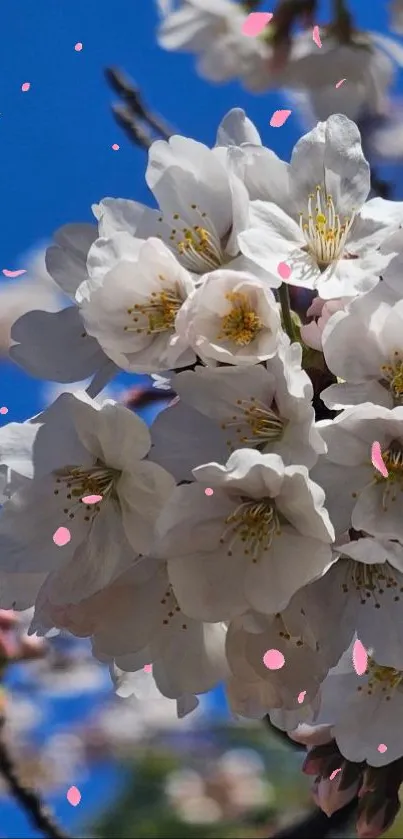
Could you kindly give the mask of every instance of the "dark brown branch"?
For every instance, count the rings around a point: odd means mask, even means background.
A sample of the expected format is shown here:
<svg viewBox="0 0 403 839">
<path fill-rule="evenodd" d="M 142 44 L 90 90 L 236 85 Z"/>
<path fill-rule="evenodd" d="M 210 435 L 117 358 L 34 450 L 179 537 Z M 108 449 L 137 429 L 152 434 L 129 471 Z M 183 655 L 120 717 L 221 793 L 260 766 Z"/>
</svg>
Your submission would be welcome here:
<svg viewBox="0 0 403 839">
<path fill-rule="evenodd" d="M 153 141 L 153 137 L 136 119 L 130 111 L 127 106 L 118 104 L 112 106 L 112 110 L 118 125 L 124 130 L 130 141 L 143 148 L 148 149 L 151 145 Z"/>
<path fill-rule="evenodd" d="M 105 77 L 112 90 L 118 94 L 123 101 L 121 105 L 113 105 L 113 111 L 118 124 L 124 128 L 130 139 L 147 148 L 151 144 L 152 140 L 160 138 L 168 140 L 171 135 L 175 133 L 173 128 L 159 115 L 149 110 L 143 101 L 139 87 L 125 74 L 116 67 L 105 68 Z M 145 138 L 149 138 L 150 142 L 146 146 Z"/>
<path fill-rule="evenodd" d="M 0 775 L 2 775 L 8 786 L 11 794 L 25 812 L 33 826 L 51 839 L 68 839 L 68 835 L 59 827 L 48 809 L 42 802 L 37 792 L 34 791 L 25 785 L 20 780 L 7 746 L 4 734 L 5 719 L 0 719 Z"/>
<path fill-rule="evenodd" d="M 345 830 L 356 814 L 358 798 L 328 817 L 318 807 L 298 823 L 290 826 L 274 834 L 273 839 L 324 839 L 335 831 Z"/>
</svg>

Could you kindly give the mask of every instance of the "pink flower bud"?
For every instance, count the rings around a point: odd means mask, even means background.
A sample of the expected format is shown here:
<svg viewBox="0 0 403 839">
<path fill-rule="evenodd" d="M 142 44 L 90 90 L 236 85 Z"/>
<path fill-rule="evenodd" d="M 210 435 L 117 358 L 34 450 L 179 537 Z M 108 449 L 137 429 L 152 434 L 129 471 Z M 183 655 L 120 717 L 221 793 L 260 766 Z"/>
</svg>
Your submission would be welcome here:
<svg viewBox="0 0 403 839">
<path fill-rule="evenodd" d="M 336 776 L 332 780 L 324 778 L 320 779 L 314 786 L 312 792 L 315 802 L 320 809 L 329 817 L 335 812 L 349 803 L 357 794 L 360 784 L 359 778 L 355 781 L 346 789 L 341 790 L 340 786 L 343 776 L 343 772 L 338 772 Z"/>
<path fill-rule="evenodd" d="M 331 316 L 336 312 L 344 309 L 343 300 L 338 300 L 324 301 L 319 298 L 315 298 L 307 311 L 307 316 L 314 318 L 309 323 L 302 326 L 300 331 L 302 340 L 307 346 L 319 351 L 322 350 L 322 336 L 326 325 Z"/>
</svg>

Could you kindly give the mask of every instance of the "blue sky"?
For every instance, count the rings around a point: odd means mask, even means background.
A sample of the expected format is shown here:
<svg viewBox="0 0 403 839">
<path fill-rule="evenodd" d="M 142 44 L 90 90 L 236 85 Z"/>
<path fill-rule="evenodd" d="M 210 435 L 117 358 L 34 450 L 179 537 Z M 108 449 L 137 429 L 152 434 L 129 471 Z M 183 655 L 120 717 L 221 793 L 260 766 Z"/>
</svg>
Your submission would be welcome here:
<svg viewBox="0 0 403 839">
<path fill-rule="evenodd" d="M 144 182 L 145 153 L 131 146 L 114 122 L 109 108 L 112 97 L 103 79 L 103 68 L 110 63 L 123 67 L 137 80 L 151 106 L 165 114 L 180 132 L 207 142 L 213 142 L 217 125 L 224 113 L 235 105 L 244 107 L 257 123 L 265 138 L 278 152 L 287 158 L 300 130 L 295 114 L 281 130 L 269 128 L 268 123 L 272 110 L 282 99 L 281 95 L 250 96 L 237 83 L 213 87 L 196 76 L 192 57 L 164 52 L 154 43 L 157 18 L 154 0 L 4 0 L 1 17 L 0 50 L 0 179 L 3 213 L 0 242 L 1 263 L 11 267 L 20 253 L 67 221 L 91 219 L 90 204 L 109 194 L 147 200 L 148 192 Z M 384 24 L 385 0 L 355 1 L 359 21 L 369 27 Z M 30 91 L 21 93 L 21 83 L 31 82 Z M 83 42 L 83 50 L 75 53 L 74 44 Z M 117 153 L 110 148 L 115 141 L 121 146 Z"/>
<path fill-rule="evenodd" d="M 48 239 L 56 228 L 67 222 L 92 220 L 90 205 L 108 195 L 134 198 L 147 203 L 152 200 L 144 181 L 146 153 L 132 146 L 115 124 L 109 107 L 114 98 L 103 79 L 103 68 L 109 64 L 124 68 L 139 84 L 150 107 L 164 114 L 179 132 L 210 144 L 214 142 L 217 125 L 225 113 L 233 106 L 242 106 L 256 123 L 266 144 L 270 145 L 286 159 L 302 130 L 295 112 L 282 129 L 269 128 L 269 119 L 274 109 L 284 107 L 285 97 L 281 93 L 257 96 L 249 95 L 236 83 L 213 87 L 196 76 L 193 57 L 163 52 L 156 44 L 157 17 L 154 0 L 3 0 L 0 21 L 0 185 L 2 200 L 0 247 L 0 269 L 22 267 L 20 256 L 39 242 Z M 0 403 L 9 407 L 9 416 L 0 416 L 0 424 L 12 419 L 22 419 L 39 408 L 37 386 L 14 368 L 1 363 Z M 385 0 L 354 0 L 350 3 L 359 24 L 384 31 L 386 19 Z M 322 5 L 318 23 L 326 17 L 326 1 Z M 25 81 L 31 84 L 30 90 L 24 94 L 20 87 Z M 74 45 L 82 41 L 83 51 L 75 52 Z M 112 143 L 120 144 L 119 152 L 111 150 Z M 0 282 L 15 283 L 19 280 L 6 280 L 0 275 Z M 261 7 L 270 11 L 270 3 Z"/>
</svg>

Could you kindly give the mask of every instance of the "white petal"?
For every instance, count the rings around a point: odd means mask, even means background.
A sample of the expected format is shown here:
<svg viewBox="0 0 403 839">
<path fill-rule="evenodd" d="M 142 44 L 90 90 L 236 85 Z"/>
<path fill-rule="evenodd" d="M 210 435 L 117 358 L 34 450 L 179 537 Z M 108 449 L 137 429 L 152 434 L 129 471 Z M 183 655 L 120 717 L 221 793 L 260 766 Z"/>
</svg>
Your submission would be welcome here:
<svg viewBox="0 0 403 839">
<path fill-rule="evenodd" d="M 175 477 L 177 481 L 192 480 L 192 471 L 198 464 L 212 458 L 218 461 L 226 459 L 228 452 L 226 443 L 227 435 L 219 428 L 217 424 L 181 401 L 159 413 L 151 428 L 152 444 L 150 459 L 164 467 Z"/>
<path fill-rule="evenodd" d="M 79 437 L 83 444 L 96 458 L 100 458 L 105 465 L 118 469 L 128 469 L 148 453 L 151 443 L 150 435 L 146 424 L 135 414 L 123 405 L 112 403 L 101 406 L 95 406 L 73 398 L 70 402 L 71 413 Z"/>
<path fill-rule="evenodd" d="M 128 538 L 134 549 L 139 553 L 146 554 L 150 551 L 154 538 L 156 520 L 163 506 L 168 500 L 175 486 L 175 479 L 159 465 L 149 462 L 139 462 L 132 471 L 124 471 L 117 485 L 117 491 L 119 496 L 124 528 Z"/>
<path fill-rule="evenodd" d="M 252 121 L 248 119 L 244 111 L 239 108 L 232 108 L 226 115 L 221 122 L 217 131 L 216 146 L 239 146 L 243 143 L 253 143 L 257 145 L 261 144 L 260 136 Z"/>
<path fill-rule="evenodd" d="M 137 202 L 125 199 L 105 198 L 97 205 L 92 206 L 93 212 L 98 221 L 98 227 L 99 237 L 104 238 L 109 238 L 115 233 L 126 231 L 133 235 L 136 233 L 140 222 L 148 208 Z"/>
<path fill-rule="evenodd" d="M 197 553 L 193 550 L 191 554 L 169 560 L 168 565 L 169 577 L 182 610 L 195 620 L 203 620 L 209 622 L 216 622 L 224 620 L 229 620 L 245 612 L 248 607 L 243 588 L 244 558 L 237 554 L 230 557 L 217 545 L 216 551 L 209 553 Z M 197 537 L 195 533 L 195 545 L 197 545 Z"/>
<path fill-rule="evenodd" d="M 32 311 L 25 314 L 14 323 L 11 334 L 13 341 L 17 342 L 10 350 L 10 357 L 31 375 L 42 379 L 64 383 L 77 382 L 86 379 L 102 367 L 106 360 L 105 354 L 95 339 L 87 334 L 78 309 L 74 305 L 58 312 Z"/>
<path fill-rule="evenodd" d="M 63 511 L 64 502 L 61 495 L 54 495 L 56 483 L 54 477 L 50 475 L 40 479 L 35 479 L 14 494 L 10 500 L 5 503 L 0 512 L 0 572 L 21 574 L 26 572 L 35 574 L 50 571 L 59 564 L 64 564 L 72 555 L 83 539 L 88 529 L 84 520 L 84 514 L 71 520 Z M 58 527 L 66 527 L 70 531 L 71 539 L 65 546 L 59 548 L 53 541 L 53 536 Z"/>
<path fill-rule="evenodd" d="M 72 557 L 49 576 L 44 585 L 44 592 L 51 602 L 57 605 L 74 604 L 79 603 L 102 589 L 131 565 L 136 557 L 131 546 L 125 536 L 118 504 L 109 499 L 100 505 L 100 510 L 87 530 L 86 538 L 80 542 Z"/>
<path fill-rule="evenodd" d="M 322 575 L 328 567 L 331 561 L 331 548 L 318 540 L 302 536 L 290 527 L 284 527 L 279 537 L 275 536 L 271 547 L 264 556 L 254 565 L 250 564 L 245 577 L 245 594 L 252 608 L 267 614 L 272 614 L 283 610 L 289 603 L 295 592 L 311 581 Z"/>
<path fill-rule="evenodd" d="M 230 229 L 232 221 L 232 201 L 227 172 L 212 151 L 201 143 L 179 136 L 172 136 L 168 142 L 156 141 L 150 148 L 146 179 L 148 186 L 153 192 L 163 212 L 177 212 L 185 222 L 192 216 L 192 204 L 197 204 L 213 223 L 220 237 L 224 236 Z"/>
<path fill-rule="evenodd" d="M 292 154 L 290 166 L 290 176 L 293 180 L 293 193 L 297 211 L 305 212 L 309 194 L 315 190 L 316 185 L 325 185 L 327 194 L 331 195 L 339 213 L 350 215 L 353 209 L 358 210 L 367 198 L 370 188 L 370 169 L 362 151 L 360 134 L 356 124 L 339 113 L 330 117 L 326 123 L 321 123 L 297 143 Z"/>
<path fill-rule="evenodd" d="M 54 238 L 56 244 L 48 248 L 46 252 L 46 267 L 48 272 L 61 289 L 61 290 L 73 298 L 79 284 L 87 278 L 86 262 L 89 249 L 97 237 L 97 229 L 95 225 L 85 224 L 70 224 L 62 227 L 55 233 Z"/>
</svg>

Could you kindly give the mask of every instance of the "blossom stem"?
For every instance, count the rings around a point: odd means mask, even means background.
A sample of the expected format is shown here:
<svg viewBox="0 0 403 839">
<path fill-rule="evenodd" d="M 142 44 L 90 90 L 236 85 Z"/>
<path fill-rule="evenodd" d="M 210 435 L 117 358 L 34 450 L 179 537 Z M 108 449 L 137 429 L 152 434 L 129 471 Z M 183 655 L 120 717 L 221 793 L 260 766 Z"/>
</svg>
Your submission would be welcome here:
<svg viewBox="0 0 403 839">
<path fill-rule="evenodd" d="M 10 792 L 18 803 L 23 809 L 34 827 L 51 839 L 68 839 L 67 834 L 58 826 L 53 817 L 42 802 L 37 792 L 34 791 L 21 782 L 8 749 L 4 736 L 5 717 L 1 715 L 0 720 L 0 772 L 9 787 Z"/>
<path fill-rule="evenodd" d="M 278 291 L 282 314 L 283 323 L 283 327 L 292 342 L 296 341 L 296 334 L 291 311 L 289 289 L 287 283 L 282 283 Z"/>
</svg>

